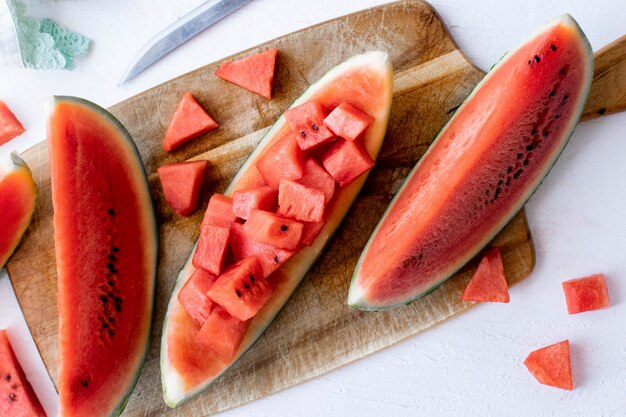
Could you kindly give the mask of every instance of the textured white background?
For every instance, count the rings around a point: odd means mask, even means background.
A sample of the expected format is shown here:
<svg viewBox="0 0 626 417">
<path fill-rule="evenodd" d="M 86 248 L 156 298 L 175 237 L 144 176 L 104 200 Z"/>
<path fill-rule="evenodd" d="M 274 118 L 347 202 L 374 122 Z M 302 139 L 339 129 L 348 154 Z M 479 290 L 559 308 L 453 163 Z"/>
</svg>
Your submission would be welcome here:
<svg viewBox="0 0 626 417">
<path fill-rule="evenodd" d="M 626 416 L 626 222 L 623 215 L 626 211 L 626 114 L 619 114 L 580 125 L 558 164 L 527 206 L 531 229 L 535 239 L 538 263 L 531 277 L 511 289 L 511 304 L 482 304 L 418 336 L 304 384 L 223 414 L 227 416 L 452 416 Z M 273 38 L 322 21 L 383 2 L 376 0 L 256 0 L 183 46 L 123 88 L 115 84 L 130 59 L 150 36 L 197 4 L 200 0 L 94 0 L 53 2 L 29 0 L 31 14 L 51 18 L 94 39 L 93 49 L 74 72 L 37 72 L 32 70 L 0 68 L 0 98 L 6 101 L 28 129 L 22 137 L 0 148 L 0 158 L 14 147 L 23 150 L 44 138 L 42 100 L 53 94 L 79 95 L 107 106 L 192 69 Z M 506 2 L 499 0 L 443 1 L 432 1 L 455 39 L 477 65 L 485 69 L 547 19 L 568 11 L 579 21 L 595 50 L 626 33 L 626 6 L 622 0 L 589 1 L 545 0 Z M 7 326 L 21 362 L 51 417 L 57 414 L 56 396 L 24 323 L 5 271 L 0 274 L 0 328 Z M 538 385 L 521 363 L 530 350 L 567 338 L 571 341 L 575 390 L 569 392 Z M 563 280 L 597 272 L 606 272 L 613 307 L 606 310 L 568 317 L 560 284 Z"/>
</svg>

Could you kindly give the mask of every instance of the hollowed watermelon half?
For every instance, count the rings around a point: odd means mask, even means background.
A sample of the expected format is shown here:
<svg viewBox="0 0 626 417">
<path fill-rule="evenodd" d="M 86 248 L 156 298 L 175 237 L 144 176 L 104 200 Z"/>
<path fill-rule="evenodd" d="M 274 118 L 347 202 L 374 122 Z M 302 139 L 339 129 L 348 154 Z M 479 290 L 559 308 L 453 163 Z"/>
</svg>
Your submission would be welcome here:
<svg viewBox="0 0 626 417">
<path fill-rule="evenodd" d="M 8 158 L 0 162 L 0 268 L 2 268 L 13 253 L 30 223 L 35 206 L 37 189 L 32 177 L 31 172 L 26 164 L 14 151 Z"/>
<path fill-rule="evenodd" d="M 548 173 L 567 143 L 580 116 L 591 85 L 593 62 L 592 50 L 579 26 L 568 14 L 547 23 L 528 40 L 497 63 L 457 111 L 409 175 L 372 234 L 357 265 L 349 291 L 348 305 L 365 310 L 387 309 L 406 304 L 424 295 L 451 276 L 480 251 L 510 220 L 522 207 Z"/>
<path fill-rule="evenodd" d="M 226 361 L 218 357 L 207 346 L 200 343 L 195 336 L 199 329 L 178 301 L 177 295 L 194 271 L 190 260 L 185 264 L 180 273 L 170 301 L 164 324 L 161 348 L 161 370 L 165 402 L 170 406 L 174 407 L 203 391 L 235 362 L 255 341 L 270 323 L 295 289 L 314 262 L 338 226 L 366 180 L 365 174 L 348 185 L 337 189 L 332 202 L 326 207 L 325 224 L 311 245 L 300 249 L 266 279 L 272 286 L 271 298 L 250 321 L 237 351 Z M 375 159 L 380 149 L 386 130 L 392 98 L 392 68 L 387 54 L 380 52 L 370 52 L 352 58 L 331 70 L 294 102 L 292 108 L 310 100 L 316 100 L 324 106 L 331 108 L 342 102 L 348 102 L 373 117 L 374 121 L 362 138 L 362 142 L 369 155 Z M 248 189 L 258 185 L 258 172 L 255 167 L 256 162 L 270 150 L 272 145 L 292 134 L 282 115 L 269 131 L 242 167 L 226 191 L 226 196 L 232 196 L 234 191 Z"/>
<path fill-rule="evenodd" d="M 140 373 L 148 349 L 154 294 L 158 238 L 154 213 L 144 169 L 132 138 L 123 126 L 107 111 L 85 100 L 71 97 L 54 97 L 50 112 L 48 130 L 54 215 L 53 219 L 58 282 L 59 332 L 59 379 L 58 386 L 61 416 L 88 417 L 120 415 Z"/>
</svg>

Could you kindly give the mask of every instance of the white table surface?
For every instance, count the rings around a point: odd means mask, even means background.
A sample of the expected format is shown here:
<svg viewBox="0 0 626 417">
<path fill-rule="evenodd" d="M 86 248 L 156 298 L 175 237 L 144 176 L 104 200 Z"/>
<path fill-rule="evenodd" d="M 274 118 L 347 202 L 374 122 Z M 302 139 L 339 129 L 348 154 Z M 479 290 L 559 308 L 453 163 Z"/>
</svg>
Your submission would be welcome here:
<svg viewBox="0 0 626 417">
<path fill-rule="evenodd" d="M 626 114 L 618 114 L 580 125 L 553 171 L 526 207 L 537 251 L 537 265 L 531 276 L 510 290 L 511 304 L 482 304 L 417 336 L 309 382 L 227 412 L 223 416 L 477 416 L 626 416 L 626 222 L 622 213 L 626 213 Z M 378 0 L 256 0 L 184 45 L 124 87 L 115 85 L 130 59 L 148 38 L 201 0 L 155 0 L 57 1 L 29 0 L 30 14 L 51 18 L 92 38 L 93 49 L 74 72 L 43 72 L 13 68 L 0 68 L 0 95 L 28 128 L 23 136 L 0 148 L 0 158 L 13 149 L 24 150 L 44 138 L 43 99 L 53 94 L 78 95 L 108 106 L 155 85 L 220 58 L 290 32 L 382 2 Z M 626 8 L 623 1 L 531 0 L 512 4 L 500 0 L 432 1 L 458 43 L 478 66 L 487 68 L 545 21 L 567 11 L 578 20 L 595 50 L 626 33 Z M 57 416 L 56 395 L 24 322 L 5 271 L 0 274 L 0 328 L 6 327 L 28 376 L 50 416 Z M 567 338 L 571 341 L 575 390 L 569 392 L 539 385 L 521 363 L 530 351 Z M 597 272 L 606 272 L 612 308 L 571 316 L 566 313 L 561 281 Z"/>
</svg>

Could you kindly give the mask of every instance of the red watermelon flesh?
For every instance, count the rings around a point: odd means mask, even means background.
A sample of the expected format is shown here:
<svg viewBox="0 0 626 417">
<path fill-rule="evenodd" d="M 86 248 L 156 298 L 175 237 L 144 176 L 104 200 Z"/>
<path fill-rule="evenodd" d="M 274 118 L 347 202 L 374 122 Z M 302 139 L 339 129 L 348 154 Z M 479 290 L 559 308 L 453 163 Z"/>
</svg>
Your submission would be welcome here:
<svg viewBox="0 0 626 417">
<path fill-rule="evenodd" d="M 322 222 L 325 205 L 325 196 L 323 192 L 317 189 L 307 187 L 292 181 L 286 180 L 282 180 L 279 185 L 278 204 L 279 204 L 278 213 L 286 217 L 290 217 L 305 222 Z"/>
<path fill-rule="evenodd" d="M 280 139 L 275 143 L 260 157 L 256 163 L 256 167 L 269 186 L 277 188 L 282 179 L 296 180 L 302 178 L 306 155 L 299 147 L 292 135 L 288 134 Z"/>
<path fill-rule="evenodd" d="M 194 267 L 203 269 L 215 275 L 220 275 L 227 255 L 229 235 L 229 228 L 210 225 L 201 226 L 201 231 L 197 246 L 193 258 L 192 263 Z"/>
<path fill-rule="evenodd" d="M 177 147 L 190 140 L 216 129 L 218 125 L 204 109 L 200 105 L 191 93 L 184 93 L 183 97 L 175 111 L 172 119 L 164 137 L 163 148 L 166 151 L 171 151 Z"/>
<path fill-rule="evenodd" d="M 235 221 L 236 217 L 233 211 L 233 203 L 232 199 L 221 194 L 215 193 L 210 199 L 202 222 L 202 226 L 207 225 L 211 225 L 229 228 L 231 223 Z"/>
<path fill-rule="evenodd" d="M 8 338 L 6 330 L 0 330 L 0 415 L 8 417 L 45 417 L 46 415 L 41 405 L 23 371 L 15 355 Z"/>
<path fill-rule="evenodd" d="M 478 266 L 462 295 L 461 299 L 465 301 L 488 302 L 495 302 L 508 303 L 510 298 L 500 250 L 497 246 L 487 251 Z"/>
<path fill-rule="evenodd" d="M 25 130 L 22 124 L 4 102 L 0 100 L 0 145 L 8 142 L 14 138 L 22 134 Z"/>
<path fill-rule="evenodd" d="M 567 305 L 568 313 L 573 314 L 608 307 L 610 303 L 604 274 L 596 274 L 587 277 L 570 280 L 562 283 Z"/>
<path fill-rule="evenodd" d="M 340 139 L 322 156 L 322 163 L 327 172 L 343 187 L 347 185 L 366 172 L 374 166 L 374 162 L 370 156 L 360 144 L 356 142 Z"/>
<path fill-rule="evenodd" d="M 325 196 L 325 202 L 327 203 L 333 198 L 335 187 L 335 181 L 317 161 L 313 158 L 309 158 L 305 163 L 302 177 L 296 181 L 298 183 L 310 188 L 314 188 L 323 192 Z"/>
<path fill-rule="evenodd" d="M 326 223 L 322 221 L 320 222 L 303 222 L 303 230 L 301 240 L 301 244 L 308 246 L 312 245 L 315 240 Z"/>
<path fill-rule="evenodd" d="M 531 352 L 525 360 L 524 363 L 533 376 L 542 384 L 564 389 L 567 390 L 572 390 L 573 386 L 570 355 L 570 345 L 568 339 L 560 342 Z"/>
<path fill-rule="evenodd" d="M 213 309 L 214 303 L 208 298 L 207 293 L 209 289 L 218 278 L 209 272 L 199 268 L 192 275 L 182 288 L 178 295 L 178 299 L 193 320 L 200 326 L 202 326 Z"/>
<path fill-rule="evenodd" d="M 207 293 L 210 299 L 222 307 L 231 315 L 240 320 L 245 321 L 251 318 L 258 312 L 271 296 L 272 289 L 263 276 L 261 265 L 255 257 L 249 257 L 237 262 L 231 266 L 220 276 Z"/>
<path fill-rule="evenodd" d="M 319 102 L 313 101 L 309 101 L 298 106 L 291 108 L 283 114 L 291 130 L 295 136 L 298 145 L 302 150 L 306 151 L 332 140 L 335 136 L 323 123 L 326 115 Z"/>
<path fill-rule="evenodd" d="M 233 195 L 233 211 L 236 216 L 242 219 L 248 219 L 250 214 L 253 209 L 257 209 L 267 211 L 276 211 L 278 192 L 276 189 L 269 186 L 262 186 L 248 189 L 235 191 Z"/>
<path fill-rule="evenodd" d="M 259 261 L 264 277 L 269 277 L 271 273 L 277 269 L 295 253 L 293 251 L 277 248 L 267 244 L 261 243 L 249 238 L 244 231 L 243 225 L 236 223 L 231 224 L 230 239 L 230 246 L 236 262 L 249 257 L 255 257 Z"/>
<path fill-rule="evenodd" d="M 259 210 L 254 210 L 251 214 L 248 220 L 244 225 L 243 230 L 248 237 L 259 242 L 267 244 L 279 248 L 290 250 L 296 249 L 301 238 L 303 226 L 301 222 L 285 218 L 273 213 Z"/>
<path fill-rule="evenodd" d="M 324 120 L 324 124 L 336 135 L 345 139 L 353 141 L 360 137 L 361 134 L 373 123 L 374 119 L 370 116 L 346 102 L 339 104 Z"/>
<path fill-rule="evenodd" d="M 198 342 L 205 346 L 219 357 L 222 361 L 229 361 L 234 355 L 242 341 L 249 323 L 248 321 L 242 321 L 234 317 L 217 304 L 197 334 L 196 338 Z"/>
<path fill-rule="evenodd" d="M 277 53 L 277 49 L 271 49 L 239 60 L 222 63 L 215 74 L 220 78 L 235 84 L 268 99 L 271 99 L 273 83 Z"/>
<path fill-rule="evenodd" d="M 199 198 L 208 162 L 209 161 L 194 161 L 192 162 L 186 162 L 167 164 L 158 168 L 158 174 L 162 187 L 165 199 L 172 209 L 179 214 L 183 216 L 188 216 L 197 210 Z"/>
</svg>

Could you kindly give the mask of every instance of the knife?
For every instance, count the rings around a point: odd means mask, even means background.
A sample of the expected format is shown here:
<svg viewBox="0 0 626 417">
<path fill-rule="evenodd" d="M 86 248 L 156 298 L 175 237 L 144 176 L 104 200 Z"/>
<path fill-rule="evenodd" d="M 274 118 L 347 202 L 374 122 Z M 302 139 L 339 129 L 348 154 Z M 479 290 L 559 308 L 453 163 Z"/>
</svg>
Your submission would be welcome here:
<svg viewBox="0 0 626 417">
<path fill-rule="evenodd" d="M 124 73 L 118 84 L 121 85 L 133 78 L 177 47 L 210 26 L 244 5 L 251 0 L 210 0 L 205 2 L 170 25 L 155 36 L 139 51 Z"/>
</svg>

